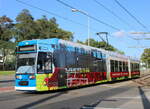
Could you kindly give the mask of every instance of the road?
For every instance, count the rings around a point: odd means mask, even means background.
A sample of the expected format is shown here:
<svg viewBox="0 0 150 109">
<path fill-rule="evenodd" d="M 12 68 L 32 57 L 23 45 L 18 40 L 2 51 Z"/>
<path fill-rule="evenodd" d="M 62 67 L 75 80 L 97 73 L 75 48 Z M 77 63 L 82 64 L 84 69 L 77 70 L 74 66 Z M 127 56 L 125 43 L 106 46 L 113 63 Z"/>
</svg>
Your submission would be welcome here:
<svg viewBox="0 0 150 109">
<path fill-rule="evenodd" d="M 150 88 L 141 86 L 134 83 L 133 80 L 125 81 L 113 83 L 102 84 L 88 87 L 80 88 L 72 90 L 65 90 L 52 92 L 36 93 L 18 92 L 14 91 L 13 87 L 14 83 L 14 75 L 9 76 L 1 77 L 0 78 L 0 104 L 1 108 L 9 109 L 16 108 L 20 109 L 25 108 L 41 109 L 41 108 L 45 109 L 49 108 L 50 109 L 86 109 L 90 107 L 92 107 L 89 109 L 94 109 L 95 106 L 99 109 L 109 108 L 113 108 L 140 109 L 149 109 L 150 105 L 149 101 L 150 97 Z M 143 80 L 147 80 L 145 79 L 146 78 L 149 80 L 146 76 Z M 9 89 L 5 89 L 5 87 L 7 88 Z"/>
<path fill-rule="evenodd" d="M 150 89 L 148 88 L 144 88 L 137 85 L 131 80 L 127 81 L 125 81 L 114 83 L 102 84 L 88 87 L 80 88 L 72 90 L 66 90 L 51 92 L 37 93 L 17 92 L 13 90 L 12 90 L 5 92 L 1 92 L 0 95 L 0 107 L 6 109 L 13 109 L 15 108 L 20 109 L 24 108 L 37 109 L 97 109 L 105 109 L 103 108 L 110 109 L 116 108 L 119 109 L 149 109 L 150 105 L 149 101 L 150 97 Z"/>
<path fill-rule="evenodd" d="M 13 75 L 0 75 L 0 88 L 3 87 L 7 87 L 14 86 L 14 79 L 15 75 L 11 74 Z"/>
</svg>

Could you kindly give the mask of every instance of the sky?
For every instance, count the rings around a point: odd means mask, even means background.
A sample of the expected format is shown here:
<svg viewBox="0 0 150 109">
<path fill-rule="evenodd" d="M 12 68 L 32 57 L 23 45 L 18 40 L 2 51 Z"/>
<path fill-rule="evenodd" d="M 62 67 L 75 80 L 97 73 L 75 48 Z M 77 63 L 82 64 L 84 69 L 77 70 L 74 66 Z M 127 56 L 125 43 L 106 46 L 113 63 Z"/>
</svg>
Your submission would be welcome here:
<svg viewBox="0 0 150 109">
<path fill-rule="evenodd" d="M 150 34 L 145 35 L 137 34 L 131 34 L 131 32 L 149 32 L 150 28 L 150 22 L 149 24 L 150 14 L 148 13 L 150 10 L 150 0 L 117 0 L 144 25 L 148 29 L 145 29 L 140 25 L 118 5 L 115 1 L 116 0 L 97 0 L 98 2 L 102 4 L 122 19 L 122 21 L 119 20 L 118 17 L 113 16 L 110 12 L 106 11 L 103 7 L 95 2 L 95 0 L 61 0 L 64 2 L 76 8 L 77 9 L 85 12 L 99 20 L 102 21 L 119 29 L 120 30 L 116 30 L 100 23 L 90 18 L 89 21 L 90 29 L 90 38 L 93 38 L 98 41 L 102 41 L 101 40 L 96 34 L 98 32 L 108 32 L 108 34 L 109 44 L 113 45 L 116 48 L 120 50 L 125 52 L 125 55 L 140 58 L 140 57 L 143 52 L 144 48 L 150 48 L 150 40 L 145 40 L 142 38 L 150 38 Z M 88 22 L 88 17 L 78 12 L 73 12 L 72 13 L 71 8 L 65 6 L 56 0 L 19 0 L 29 4 L 35 6 L 44 10 L 48 11 L 49 13 L 40 10 L 26 5 L 16 1 L 17 0 L 0 0 L 0 16 L 1 16 L 5 15 L 9 17 L 15 22 L 15 19 L 18 14 L 24 9 L 28 9 L 34 18 L 35 20 L 40 18 L 44 15 L 46 15 L 49 19 L 53 17 L 55 17 L 60 27 L 64 29 L 72 32 L 74 36 L 74 41 L 78 40 L 85 41 L 88 37 L 88 30 L 87 26 Z M 132 38 L 137 38 L 141 40 L 136 40 Z M 62 17 L 65 18 L 65 20 L 61 18 Z M 61 16 L 61 17 L 56 16 L 58 15 Z"/>
</svg>

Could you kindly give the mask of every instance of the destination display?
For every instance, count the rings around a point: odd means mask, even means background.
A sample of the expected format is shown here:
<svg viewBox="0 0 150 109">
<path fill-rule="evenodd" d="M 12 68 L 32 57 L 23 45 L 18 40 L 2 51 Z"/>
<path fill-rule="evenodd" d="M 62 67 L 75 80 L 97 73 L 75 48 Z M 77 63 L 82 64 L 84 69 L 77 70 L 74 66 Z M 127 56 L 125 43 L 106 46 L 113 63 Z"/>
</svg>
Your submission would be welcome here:
<svg viewBox="0 0 150 109">
<path fill-rule="evenodd" d="M 36 46 L 32 45 L 33 46 L 23 46 L 19 47 L 19 51 L 35 51 L 36 50 Z"/>
</svg>

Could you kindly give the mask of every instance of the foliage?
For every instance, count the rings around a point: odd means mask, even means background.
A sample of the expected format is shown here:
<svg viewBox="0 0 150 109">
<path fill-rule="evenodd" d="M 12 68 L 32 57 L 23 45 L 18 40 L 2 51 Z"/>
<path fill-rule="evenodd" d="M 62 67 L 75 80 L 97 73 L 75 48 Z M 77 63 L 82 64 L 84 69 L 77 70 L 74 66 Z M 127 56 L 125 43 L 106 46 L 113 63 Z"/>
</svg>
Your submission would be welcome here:
<svg viewBox="0 0 150 109">
<path fill-rule="evenodd" d="M 1 49 L 0 49 L 2 53 L 3 57 L 3 70 L 8 69 L 14 69 L 15 67 L 15 58 L 14 53 L 15 55 L 15 49 L 16 43 L 8 42 L 0 40 L 1 45 L 0 46 Z"/>
<path fill-rule="evenodd" d="M 3 56 L 3 70 L 5 69 L 8 64 L 8 63 L 12 63 L 13 61 L 10 57 L 10 56 L 15 57 L 13 56 L 14 54 L 15 46 L 16 44 L 10 41 L 13 37 L 14 33 L 13 35 L 14 31 L 14 24 L 11 22 L 13 22 L 10 18 L 6 16 L 2 16 L 1 18 L 0 16 L 0 50 Z M 10 65 L 9 68 L 11 68 Z M 13 63 L 12 65 L 14 65 Z"/>
<path fill-rule="evenodd" d="M 107 42 L 101 41 L 100 42 L 95 40 L 91 38 L 90 40 L 89 38 L 90 46 L 98 48 L 101 48 L 106 50 L 113 51 L 117 52 L 121 54 L 123 54 L 125 53 L 115 48 L 111 45 L 106 43 Z M 79 43 L 87 45 L 88 44 L 88 40 L 87 40 L 84 42 L 77 40 L 77 43 Z"/>
<path fill-rule="evenodd" d="M 27 9 L 23 9 L 18 15 L 16 18 L 16 22 L 15 23 L 8 17 L 4 15 L 5 16 L 0 17 L 0 52 L 2 53 L 3 57 L 3 70 L 10 68 L 14 69 L 15 65 L 15 50 L 16 42 L 20 41 L 25 40 L 39 39 L 54 38 L 59 38 L 67 40 L 73 40 L 73 35 L 71 32 L 61 29 L 57 23 L 56 19 L 54 18 L 49 19 L 45 16 L 37 20 L 36 21 Z M 15 39 L 15 43 L 10 40 L 14 38 Z"/>
<path fill-rule="evenodd" d="M 150 68 L 150 48 L 146 48 L 148 49 L 144 49 L 144 51 L 141 57 L 141 59 L 144 63 L 149 64 L 146 66 Z"/>
<path fill-rule="evenodd" d="M 16 39 L 17 41 L 28 40 L 36 38 L 36 25 L 34 21 L 34 19 L 30 13 L 27 9 L 26 9 L 22 10 L 22 11 L 16 18 L 16 22 L 17 22 L 15 26 L 16 28 L 16 37 L 17 35 Z"/>
<path fill-rule="evenodd" d="M 17 23 L 15 27 L 16 27 L 16 31 L 17 41 L 28 40 L 35 39 L 39 39 L 43 38 L 41 39 L 54 38 L 59 38 L 68 40 L 72 40 L 73 38 L 72 33 L 68 31 L 61 29 L 57 23 L 56 19 L 54 18 L 49 19 L 45 16 L 44 16 L 41 18 L 37 20 L 34 20 L 34 19 L 28 10 L 24 9 L 16 18 Z"/>
<path fill-rule="evenodd" d="M 9 41 L 12 37 L 12 31 L 14 24 L 12 23 L 13 21 L 8 17 L 4 15 L 5 16 L 0 17 L 0 40 Z"/>
<path fill-rule="evenodd" d="M 15 71 L 0 71 L 0 75 L 6 75 L 15 74 Z"/>
<path fill-rule="evenodd" d="M 63 30 L 64 29 L 59 28 L 59 26 L 56 22 L 56 19 L 54 18 L 52 18 L 48 20 L 46 16 L 43 16 L 43 18 L 37 20 L 36 22 L 37 26 L 37 30 L 39 31 L 39 35 L 38 38 L 59 38 L 68 40 L 72 40 L 73 39 L 72 34 L 71 32 Z"/>
</svg>

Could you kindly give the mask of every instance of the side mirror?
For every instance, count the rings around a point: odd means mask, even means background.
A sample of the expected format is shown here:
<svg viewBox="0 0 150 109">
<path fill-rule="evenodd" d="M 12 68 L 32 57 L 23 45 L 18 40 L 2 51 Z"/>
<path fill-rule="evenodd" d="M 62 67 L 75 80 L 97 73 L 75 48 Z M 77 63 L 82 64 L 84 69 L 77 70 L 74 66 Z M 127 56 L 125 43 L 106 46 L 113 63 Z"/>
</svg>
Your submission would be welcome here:
<svg viewBox="0 0 150 109">
<path fill-rule="evenodd" d="M 38 69 L 40 69 L 40 65 L 38 63 L 37 68 Z"/>
</svg>

